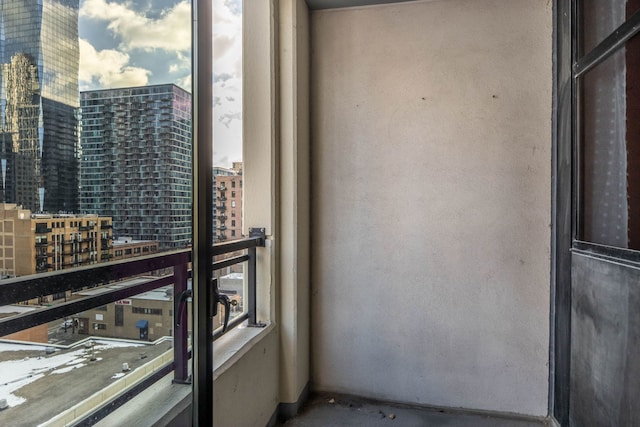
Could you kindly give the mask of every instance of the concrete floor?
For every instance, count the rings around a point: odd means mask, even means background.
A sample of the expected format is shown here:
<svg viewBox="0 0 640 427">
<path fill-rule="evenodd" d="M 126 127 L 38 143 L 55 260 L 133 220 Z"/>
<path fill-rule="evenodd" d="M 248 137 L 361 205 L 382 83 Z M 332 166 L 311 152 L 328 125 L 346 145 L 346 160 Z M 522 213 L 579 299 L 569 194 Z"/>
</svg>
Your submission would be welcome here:
<svg viewBox="0 0 640 427">
<path fill-rule="evenodd" d="M 548 425 L 545 420 L 518 418 L 512 418 L 485 414 L 458 412 L 447 412 L 443 410 L 412 407 L 378 403 L 359 398 L 335 395 L 313 395 L 297 416 L 277 425 L 285 427 L 332 427 L 355 426 L 378 427 L 479 427 L 539 427 Z"/>
</svg>

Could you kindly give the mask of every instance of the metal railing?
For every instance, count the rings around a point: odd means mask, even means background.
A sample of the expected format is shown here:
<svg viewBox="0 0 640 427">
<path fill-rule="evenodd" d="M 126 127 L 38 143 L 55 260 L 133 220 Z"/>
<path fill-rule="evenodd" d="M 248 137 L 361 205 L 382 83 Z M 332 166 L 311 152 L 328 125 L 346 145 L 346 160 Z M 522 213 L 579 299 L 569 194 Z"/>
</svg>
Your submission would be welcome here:
<svg viewBox="0 0 640 427">
<path fill-rule="evenodd" d="M 0 282 L 0 306 L 15 304 L 49 295 L 60 294 L 68 291 L 76 292 L 151 273 L 159 270 L 172 269 L 172 273 L 135 283 L 114 289 L 109 288 L 99 294 L 87 296 L 5 318 L 0 320 L 0 338 L 5 336 L 54 321 L 71 317 L 77 313 L 93 309 L 168 285 L 173 285 L 174 292 L 173 311 L 174 315 L 173 362 L 154 374 L 156 380 L 173 371 L 175 383 L 191 384 L 187 362 L 190 358 L 187 301 L 191 296 L 188 284 L 190 277 L 191 249 L 185 249 L 108 262 L 71 269 L 7 279 Z M 230 258 L 211 263 L 213 271 L 246 262 L 247 294 L 243 296 L 245 310 L 213 333 L 212 339 L 216 339 L 232 328 L 248 320 L 248 325 L 261 326 L 256 319 L 256 249 L 265 245 L 264 229 L 253 229 L 249 238 L 214 244 L 212 252 L 213 257 L 232 254 Z M 223 302 L 219 297 L 224 297 L 215 289 L 216 300 L 212 304 Z M 212 286 L 216 286 L 217 281 L 213 280 Z M 193 319 L 197 322 L 204 319 Z"/>
</svg>

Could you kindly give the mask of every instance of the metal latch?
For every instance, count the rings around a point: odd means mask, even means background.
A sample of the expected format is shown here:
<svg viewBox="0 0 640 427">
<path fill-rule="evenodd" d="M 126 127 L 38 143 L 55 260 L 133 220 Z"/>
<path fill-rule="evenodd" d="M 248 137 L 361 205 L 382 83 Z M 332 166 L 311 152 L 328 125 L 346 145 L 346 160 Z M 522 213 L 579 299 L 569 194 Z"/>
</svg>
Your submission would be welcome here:
<svg viewBox="0 0 640 427">
<path fill-rule="evenodd" d="M 238 304 L 236 300 L 232 300 L 227 294 L 220 293 L 216 285 L 214 285 L 214 300 L 216 301 L 213 313 L 214 317 L 217 313 L 217 304 L 222 304 L 225 309 L 223 324 L 223 332 L 225 332 L 228 326 L 231 310 L 231 306 L 235 306 Z"/>
<path fill-rule="evenodd" d="M 222 304 L 225 309 L 223 324 L 223 333 L 227 330 L 232 306 L 235 307 L 238 303 L 236 300 L 232 299 L 226 294 L 220 292 L 217 285 L 217 279 L 212 279 L 213 289 L 211 305 L 210 309 L 211 317 L 215 317 L 218 313 L 218 304 Z M 182 319 L 184 311 L 187 306 L 187 300 L 193 296 L 193 293 L 191 289 L 187 289 L 180 293 L 178 305 L 179 308 L 178 315 L 175 320 L 176 326 L 180 327 L 180 319 Z"/>
</svg>

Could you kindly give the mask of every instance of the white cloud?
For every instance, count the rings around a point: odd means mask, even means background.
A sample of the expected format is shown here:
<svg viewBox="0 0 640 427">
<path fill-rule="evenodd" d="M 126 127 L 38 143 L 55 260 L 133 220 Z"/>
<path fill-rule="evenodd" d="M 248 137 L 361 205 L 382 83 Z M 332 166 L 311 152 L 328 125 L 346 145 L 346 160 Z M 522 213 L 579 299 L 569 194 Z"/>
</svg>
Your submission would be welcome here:
<svg viewBox="0 0 640 427">
<path fill-rule="evenodd" d="M 214 151 L 213 160 L 215 165 L 230 166 L 232 161 L 238 161 L 242 159 L 242 80 L 238 77 L 232 77 L 225 74 L 222 78 L 214 79 L 214 84 L 213 91 L 214 97 L 213 101 L 214 107 L 214 138 L 213 145 Z"/>
<path fill-rule="evenodd" d="M 188 52 L 191 48 L 191 7 L 188 2 L 182 1 L 176 4 L 173 8 L 163 11 L 160 19 L 154 20 L 132 10 L 125 4 L 120 4 L 103 0 L 86 0 L 80 10 L 81 17 L 110 22 L 107 27 L 121 40 L 120 49 L 127 51 L 135 49 L 151 50 L 160 49 L 168 51 Z"/>
<path fill-rule="evenodd" d="M 240 78 L 242 71 L 242 16 L 238 9 L 236 1 L 222 0 L 214 0 L 214 20 L 213 24 L 214 40 L 213 52 L 214 54 L 214 70 L 215 74 L 221 74 L 226 73 Z"/>
<path fill-rule="evenodd" d="M 80 64 L 79 77 L 81 89 L 91 86 L 93 81 L 97 81 L 101 87 L 106 88 L 134 86 L 140 86 L 147 85 L 151 72 L 145 69 L 128 65 L 130 59 L 128 54 L 112 49 L 107 49 L 98 51 L 86 40 L 80 38 Z"/>
</svg>

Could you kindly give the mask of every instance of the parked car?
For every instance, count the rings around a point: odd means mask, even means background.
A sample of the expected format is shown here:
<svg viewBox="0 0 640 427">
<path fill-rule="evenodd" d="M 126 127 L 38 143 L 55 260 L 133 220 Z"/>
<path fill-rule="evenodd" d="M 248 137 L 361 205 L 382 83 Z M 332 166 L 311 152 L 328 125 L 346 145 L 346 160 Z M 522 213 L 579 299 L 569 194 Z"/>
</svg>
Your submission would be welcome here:
<svg viewBox="0 0 640 427">
<path fill-rule="evenodd" d="M 62 329 L 71 328 L 73 324 L 73 323 L 72 319 L 65 319 L 60 326 Z"/>
</svg>

